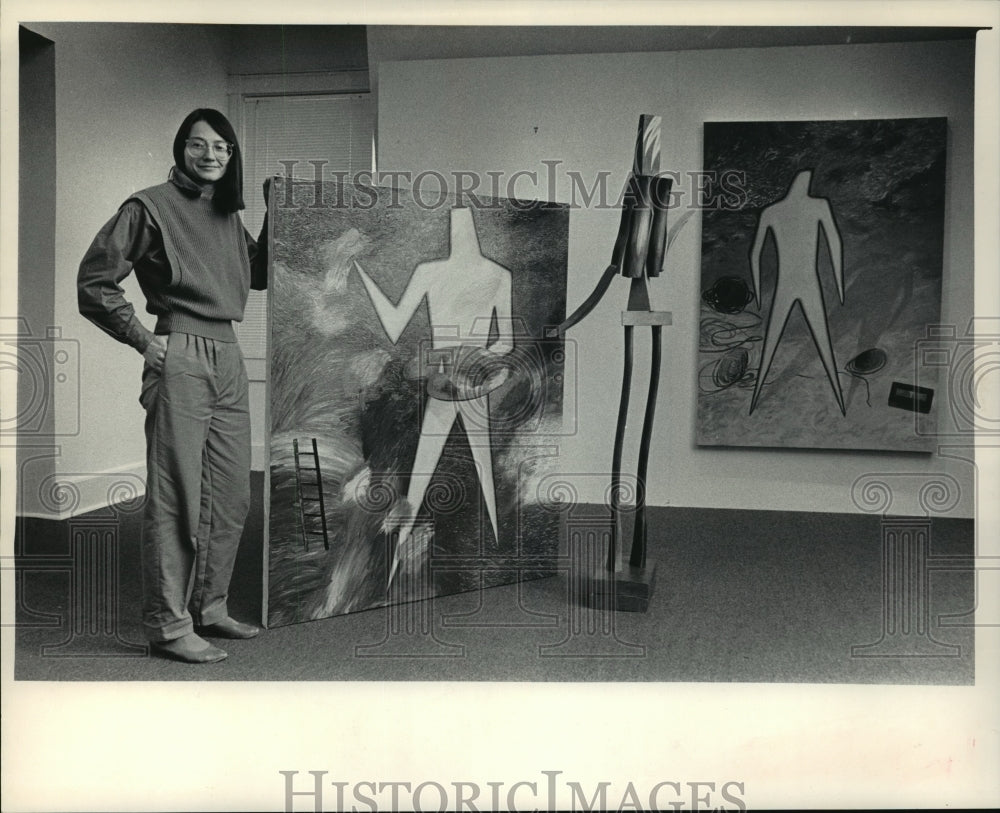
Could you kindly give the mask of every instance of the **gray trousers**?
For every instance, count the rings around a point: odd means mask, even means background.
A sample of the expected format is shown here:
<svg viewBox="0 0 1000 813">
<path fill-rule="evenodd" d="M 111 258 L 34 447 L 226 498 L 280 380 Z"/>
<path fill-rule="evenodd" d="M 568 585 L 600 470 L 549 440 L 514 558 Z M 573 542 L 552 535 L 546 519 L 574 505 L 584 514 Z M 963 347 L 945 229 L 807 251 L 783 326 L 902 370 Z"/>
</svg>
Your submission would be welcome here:
<svg viewBox="0 0 1000 813">
<path fill-rule="evenodd" d="M 147 443 L 147 491 L 142 540 L 143 625 L 149 641 L 168 641 L 191 632 L 194 625 L 209 625 L 228 617 L 227 598 L 235 559 L 250 501 L 250 424 L 247 374 L 239 345 L 183 333 L 170 333 L 162 371 L 158 373 L 146 364 L 140 401 L 146 411 L 145 431 Z"/>
</svg>

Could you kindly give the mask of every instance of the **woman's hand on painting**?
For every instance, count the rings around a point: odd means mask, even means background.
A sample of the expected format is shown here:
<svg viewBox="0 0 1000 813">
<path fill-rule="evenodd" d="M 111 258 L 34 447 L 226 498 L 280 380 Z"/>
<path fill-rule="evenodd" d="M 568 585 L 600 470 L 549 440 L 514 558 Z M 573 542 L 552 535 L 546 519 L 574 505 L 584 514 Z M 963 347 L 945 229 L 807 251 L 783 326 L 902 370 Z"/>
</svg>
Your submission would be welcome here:
<svg viewBox="0 0 1000 813">
<path fill-rule="evenodd" d="M 506 343 L 501 341 L 497 341 L 490 345 L 487 349 L 496 355 L 502 356 L 511 353 L 514 349 L 513 344 Z"/>
<path fill-rule="evenodd" d="M 264 180 L 262 188 L 264 200 L 266 208 L 269 208 L 270 198 L 270 191 L 273 184 L 277 190 L 281 190 L 285 179 L 281 176 L 269 176 Z"/>
<path fill-rule="evenodd" d="M 163 335 L 155 334 L 142 354 L 145 360 L 155 372 L 161 373 L 167 349 L 167 336 Z"/>
</svg>

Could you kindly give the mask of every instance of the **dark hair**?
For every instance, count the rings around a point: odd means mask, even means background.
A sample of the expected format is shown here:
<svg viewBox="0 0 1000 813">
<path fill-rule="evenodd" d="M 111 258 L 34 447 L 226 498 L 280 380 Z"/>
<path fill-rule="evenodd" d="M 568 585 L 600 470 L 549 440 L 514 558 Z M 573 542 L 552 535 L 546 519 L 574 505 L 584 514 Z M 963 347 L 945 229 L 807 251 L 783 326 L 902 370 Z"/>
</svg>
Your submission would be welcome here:
<svg viewBox="0 0 1000 813">
<path fill-rule="evenodd" d="M 221 213 L 228 214 L 237 212 L 245 208 L 243 197 L 243 167 L 241 151 L 235 131 L 227 118 L 217 110 L 209 108 L 199 108 L 191 112 L 184 120 L 178 130 L 173 143 L 173 156 L 178 170 L 187 173 L 184 158 L 185 145 L 192 127 L 199 121 L 204 121 L 226 141 L 233 145 L 233 152 L 228 161 L 224 175 L 216 184 L 213 199 L 213 207 Z"/>
</svg>

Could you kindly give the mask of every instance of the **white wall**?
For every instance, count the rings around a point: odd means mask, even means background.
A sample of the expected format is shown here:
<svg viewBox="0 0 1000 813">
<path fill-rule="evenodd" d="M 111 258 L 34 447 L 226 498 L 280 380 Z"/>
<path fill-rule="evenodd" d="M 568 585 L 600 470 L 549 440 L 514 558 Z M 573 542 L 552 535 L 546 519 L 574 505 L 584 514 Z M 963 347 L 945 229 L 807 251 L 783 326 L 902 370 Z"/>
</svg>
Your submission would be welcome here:
<svg viewBox="0 0 1000 813">
<path fill-rule="evenodd" d="M 203 105 L 226 110 L 225 39 L 210 26 L 40 23 L 28 26 L 56 43 L 57 199 L 55 250 L 55 320 L 65 338 L 79 343 L 80 363 L 79 386 L 59 397 L 55 414 L 58 454 L 55 464 L 56 479 L 77 486 L 80 500 L 61 504 L 42 492 L 51 484 L 33 482 L 30 469 L 24 475 L 24 514 L 59 515 L 107 504 L 109 490 L 120 481 L 143 488 L 145 451 L 142 410 L 137 401 L 143 359 L 135 350 L 111 340 L 78 314 L 75 282 L 78 265 L 96 232 L 132 192 L 163 181 L 173 161 L 171 151 L 175 129 L 190 110 Z M 123 287 L 150 328 L 154 322 L 144 311 L 144 300 L 132 276 Z"/>
<path fill-rule="evenodd" d="M 620 190 L 628 170 L 639 113 L 662 114 L 664 162 L 671 168 L 698 170 L 702 159 L 702 124 L 706 121 L 876 118 L 946 116 L 949 120 L 942 321 L 964 329 L 973 313 L 973 43 L 959 42 L 824 46 L 634 54 L 576 55 L 390 62 L 379 65 L 379 170 L 499 172 L 506 178 L 523 169 L 539 173 L 538 184 L 522 180 L 514 191 L 518 196 L 570 201 L 568 169 L 590 179 L 611 170 L 610 189 Z M 660 398 L 651 458 L 649 503 L 656 505 L 846 512 L 860 511 L 851 491 L 859 478 L 878 473 L 893 492 L 892 513 L 921 513 L 919 490 L 934 480 L 946 480 L 952 496 L 942 514 L 974 515 L 973 470 L 970 464 L 936 455 L 698 448 L 694 445 L 700 262 L 700 219 L 694 216 L 673 248 L 668 272 L 652 286 L 653 307 L 673 311 L 674 325 L 666 329 Z M 620 382 L 623 292 L 613 293 L 570 335 L 578 344 L 579 370 L 565 385 L 578 391 L 578 434 L 565 440 L 561 453 L 562 471 L 581 475 L 578 488 L 584 501 L 603 501 L 603 483 L 592 475 L 609 471 Z M 571 214 L 567 311 L 573 310 L 589 292 L 609 258 L 619 219 L 616 211 L 588 209 Z M 637 356 L 627 461 L 635 459 L 645 382 L 637 373 L 649 364 L 641 351 Z M 553 190 L 546 181 L 544 160 L 560 160 Z"/>
</svg>

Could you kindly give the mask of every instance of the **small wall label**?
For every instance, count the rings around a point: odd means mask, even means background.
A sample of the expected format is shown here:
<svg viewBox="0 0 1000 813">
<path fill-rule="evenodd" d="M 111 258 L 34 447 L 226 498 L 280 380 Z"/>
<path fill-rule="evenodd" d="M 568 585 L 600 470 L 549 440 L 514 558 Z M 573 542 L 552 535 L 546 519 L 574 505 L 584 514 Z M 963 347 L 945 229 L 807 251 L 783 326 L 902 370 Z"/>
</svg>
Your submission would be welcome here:
<svg viewBox="0 0 1000 813">
<path fill-rule="evenodd" d="M 928 388 L 893 381 L 888 399 L 889 406 L 915 412 L 928 413 L 931 407 L 934 391 Z"/>
</svg>

